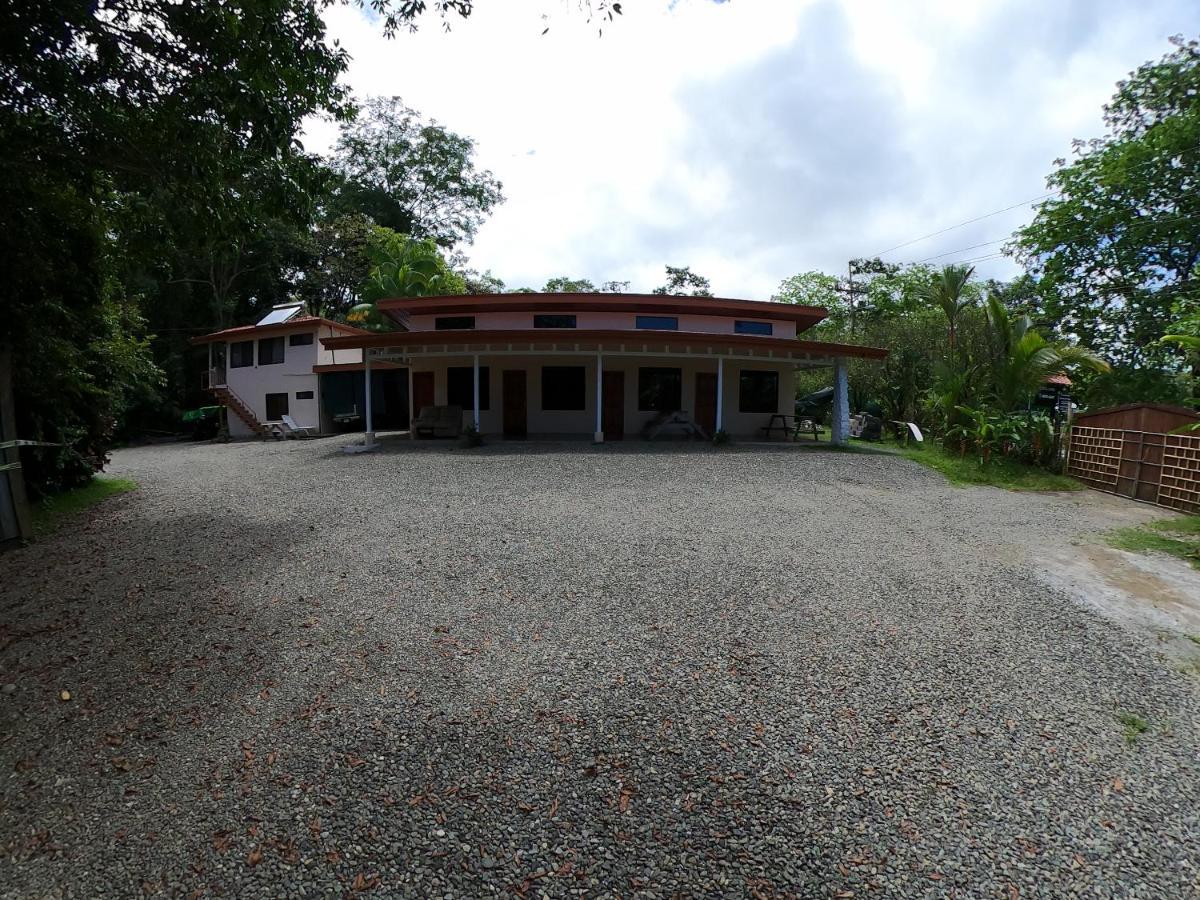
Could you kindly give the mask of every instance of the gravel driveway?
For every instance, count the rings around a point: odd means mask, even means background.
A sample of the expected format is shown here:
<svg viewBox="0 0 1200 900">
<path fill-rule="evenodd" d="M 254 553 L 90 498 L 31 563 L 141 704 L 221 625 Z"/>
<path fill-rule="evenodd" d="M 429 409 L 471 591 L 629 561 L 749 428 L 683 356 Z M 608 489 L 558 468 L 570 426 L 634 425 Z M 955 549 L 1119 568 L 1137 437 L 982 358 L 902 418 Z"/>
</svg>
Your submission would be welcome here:
<svg viewBox="0 0 1200 900">
<path fill-rule="evenodd" d="M 118 452 L 111 470 L 141 483 L 39 544 L 0 556 L 0 682 L 13 685 L 0 698 L 0 888 L 6 896 L 198 895 L 307 897 L 375 890 L 378 895 L 915 896 L 1184 896 L 1200 891 L 1200 679 L 1174 670 L 1147 645 L 1036 578 L 1029 552 L 1105 527 L 1119 501 L 1092 493 L 1042 496 L 948 487 L 940 476 L 898 458 L 785 448 L 498 446 L 464 450 L 394 441 L 384 453 L 345 457 L 336 438 L 283 444 L 169 445 Z M 1148 727 L 1130 743 L 1120 717 L 1134 714 Z"/>
</svg>

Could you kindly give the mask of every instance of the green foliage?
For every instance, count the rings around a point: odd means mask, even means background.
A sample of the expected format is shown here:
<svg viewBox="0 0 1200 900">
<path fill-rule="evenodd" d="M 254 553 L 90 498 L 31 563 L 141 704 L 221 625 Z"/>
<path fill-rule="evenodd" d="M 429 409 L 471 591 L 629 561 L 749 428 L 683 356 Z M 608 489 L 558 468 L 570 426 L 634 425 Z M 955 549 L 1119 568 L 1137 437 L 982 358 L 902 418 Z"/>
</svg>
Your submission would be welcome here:
<svg viewBox="0 0 1200 900">
<path fill-rule="evenodd" d="M 377 225 L 373 230 L 367 244 L 366 254 L 371 264 L 370 273 L 359 291 L 362 302 L 352 308 L 347 316 L 347 321 L 366 330 L 385 331 L 393 327 L 391 322 L 379 312 L 376 303 L 382 299 L 401 297 L 415 297 L 466 293 L 466 282 L 460 274 L 452 270 L 435 243 L 431 239 L 417 240 Z"/>
<path fill-rule="evenodd" d="M 690 267 L 673 267 L 669 265 L 665 267 L 666 273 L 666 284 L 653 289 L 652 293 L 658 295 L 695 296 L 712 297 L 711 287 L 708 279 L 690 271 Z"/>
<path fill-rule="evenodd" d="M 1154 552 L 1166 554 L 1190 562 L 1193 567 L 1200 569 L 1200 516 L 1182 516 L 1154 521 L 1145 525 L 1114 530 L 1108 534 L 1109 543 L 1113 546 L 1130 552 L 1145 553 Z"/>
<path fill-rule="evenodd" d="M 1167 332 L 1174 306 L 1182 299 L 1195 299 L 1200 249 L 1200 43 L 1175 38 L 1175 49 L 1159 61 L 1145 64 L 1117 85 L 1117 93 L 1105 110 L 1105 137 L 1075 144 L 1076 160 L 1061 165 L 1048 179 L 1048 187 L 1059 195 L 1042 203 L 1033 223 L 1018 232 L 1013 248 L 1037 281 L 1041 316 L 1088 347 L 1117 362 L 1132 366 L 1166 362 L 1170 354 L 1157 340 Z"/>
<path fill-rule="evenodd" d="M 947 320 L 949 328 L 948 335 L 949 349 L 953 352 L 956 344 L 957 324 L 963 311 L 974 303 L 974 299 L 966 289 L 974 271 L 974 267 L 951 265 L 947 265 L 927 282 L 917 286 L 917 294 L 931 307 L 941 309 Z"/>
<path fill-rule="evenodd" d="M 370 275 L 372 264 L 370 249 L 376 231 L 370 219 L 361 213 L 351 213 L 320 222 L 303 240 L 303 262 L 295 293 L 296 298 L 301 300 L 310 314 L 340 320 L 345 318 L 358 301 L 361 288 Z"/>
<path fill-rule="evenodd" d="M 94 477 L 80 486 L 44 499 L 31 510 L 34 533 L 39 537 L 45 537 L 52 533 L 66 521 L 86 509 L 110 497 L 135 490 L 138 486 L 133 480 L 105 477 Z"/>
<path fill-rule="evenodd" d="M 1028 316 L 1012 316 L 998 298 L 993 295 L 988 297 L 987 312 L 992 348 L 990 360 L 991 376 L 991 394 L 999 409 L 1009 411 L 1024 408 L 1049 376 L 1060 373 L 1069 367 L 1078 366 L 1098 372 L 1108 372 L 1110 368 L 1107 362 L 1086 348 L 1048 340 L 1036 329 Z"/>
<path fill-rule="evenodd" d="M 595 285 L 588 279 L 572 279 L 566 276 L 559 276 L 548 279 L 542 290 L 547 293 L 590 293 L 596 291 Z"/>
<path fill-rule="evenodd" d="M 419 239 L 429 238 L 443 248 L 471 240 L 491 209 L 503 200 L 502 186 L 490 171 L 476 169 L 474 142 L 422 117 L 396 97 L 367 99 L 351 120 L 343 124 L 330 164 L 340 179 L 330 208 L 337 213 L 356 212 L 365 214 L 378 224 Z"/>
<path fill-rule="evenodd" d="M 1135 745 L 1137 741 L 1149 728 L 1149 723 L 1140 716 L 1134 713 L 1125 712 L 1118 714 L 1117 719 L 1123 728 L 1123 733 L 1127 744 L 1131 746 Z"/>
<path fill-rule="evenodd" d="M 1112 367 L 1109 372 L 1098 375 L 1088 381 L 1079 398 L 1080 405 L 1090 410 L 1138 402 L 1162 403 L 1181 405 L 1191 400 L 1190 378 L 1183 374 L 1156 367 L 1134 367 L 1122 365 Z"/>
<path fill-rule="evenodd" d="M 989 485 L 1015 491 L 1083 491 L 1083 486 L 1073 479 L 1008 458 L 994 459 L 984 466 L 973 456 L 961 457 L 927 441 L 922 444 L 913 444 L 897 449 L 901 455 L 941 473 L 954 485 Z"/>
</svg>

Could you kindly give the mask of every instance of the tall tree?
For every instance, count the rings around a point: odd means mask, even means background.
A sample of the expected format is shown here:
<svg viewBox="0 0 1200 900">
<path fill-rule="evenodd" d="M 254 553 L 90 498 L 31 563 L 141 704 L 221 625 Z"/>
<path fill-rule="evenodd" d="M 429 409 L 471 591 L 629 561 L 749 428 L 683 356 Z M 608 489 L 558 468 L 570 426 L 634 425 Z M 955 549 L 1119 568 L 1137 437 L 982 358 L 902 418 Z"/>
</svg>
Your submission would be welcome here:
<svg viewBox="0 0 1200 900">
<path fill-rule="evenodd" d="M 1200 42 L 1172 38 L 1175 49 L 1156 62 L 1146 63 L 1117 85 L 1117 92 L 1104 111 L 1106 135 L 1091 141 L 1076 141 L 1074 162 L 1061 161 L 1046 183 L 1058 195 L 1041 205 L 1032 223 L 1018 232 L 1012 249 L 1038 281 L 1042 316 L 1059 323 L 1058 328 L 1111 358 L 1136 366 L 1165 352 L 1159 340 L 1172 320 L 1172 307 L 1182 299 L 1196 297 L 1200 258 Z"/>
<path fill-rule="evenodd" d="M 429 238 L 446 248 L 471 240 L 488 213 L 503 200 L 502 185 L 489 170 L 476 169 L 474 142 L 422 117 L 395 96 L 367 99 L 352 119 L 344 123 L 329 163 L 340 178 L 333 207 L 338 212 L 355 211 L 368 215 L 378 224 L 417 238 Z"/>
<path fill-rule="evenodd" d="M 588 279 L 575 279 L 565 276 L 559 276 L 548 279 L 542 291 L 548 293 L 590 293 L 596 291 L 595 285 Z"/>
<path fill-rule="evenodd" d="M 710 283 L 708 279 L 691 271 L 689 267 L 674 267 L 665 265 L 666 275 L 666 283 L 653 289 L 652 293 L 660 295 L 699 296 L 712 296 Z"/>
<path fill-rule="evenodd" d="M 921 289 L 920 294 L 932 307 L 940 309 L 946 317 L 948 324 L 948 345 L 951 352 L 956 348 L 957 326 L 961 313 L 972 304 L 972 297 L 964 292 L 974 271 L 974 266 L 947 265 L 939 272 Z"/>
</svg>

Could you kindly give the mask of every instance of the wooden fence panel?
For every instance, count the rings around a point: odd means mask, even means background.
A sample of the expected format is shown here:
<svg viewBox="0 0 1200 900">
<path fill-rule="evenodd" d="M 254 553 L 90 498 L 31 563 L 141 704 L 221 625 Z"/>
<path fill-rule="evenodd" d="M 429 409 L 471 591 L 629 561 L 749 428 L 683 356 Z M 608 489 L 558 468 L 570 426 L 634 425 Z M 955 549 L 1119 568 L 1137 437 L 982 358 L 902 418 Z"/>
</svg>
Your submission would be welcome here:
<svg viewBox="0 0 1200 900">
<path fill-rule="evenodd" d="M 1168 434 L 1164 436 L 1162 474 L 1157 504 L 1189 513 L 1200 513 L 1200 436 Z"/>
<path fill-rule="evenodd" d="M 1072 427 L 1067 473 L 1096 489 L 1188 513 L 1200 513 L 1200 436 L 1081 426 Z"/>
<path fill-rule="evenodd" d="M 1123 432 L 1115 429 L 1076 426 L 1072 429 L 1067 473 L 1102 490 L 1115 491 L 1120 473 L 1123 439 Z"/>
</svg>

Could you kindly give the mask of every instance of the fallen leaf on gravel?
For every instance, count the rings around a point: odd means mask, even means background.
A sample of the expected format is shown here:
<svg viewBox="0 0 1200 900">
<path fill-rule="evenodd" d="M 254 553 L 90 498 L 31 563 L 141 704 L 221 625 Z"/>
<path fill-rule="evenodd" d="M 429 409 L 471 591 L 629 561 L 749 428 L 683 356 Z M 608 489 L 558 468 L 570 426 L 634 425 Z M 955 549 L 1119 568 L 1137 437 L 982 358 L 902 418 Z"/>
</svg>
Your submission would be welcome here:
<svg viewBox="0 0 1200 900">
<path fill-rule="evenodd" d="M 213 848 L 219 853 L 224 853 L 229 849 L 231 842 L 229 832 L 222 831 L 214 833 L 213 838 Z"/>
<path fill-rule="evenodd" d="M 260 845 L 251 850 L 247 858 L 247 864 L 250 866 L 256 866 L 261 862 L 263 854 L 262 852 L 261 845 Z"/>
<path fill-rule="evenodd" d="M 1125 790 L 1125 785 L 1123 781 L 1120 777 L 1115 777 L 1112 783 L 1113 790 L 1119 793 L 1123 793 Z"/>
<path fill-rule="evenodd" d="M 353 892 L 363 892 L 371 890 L 379 885 L 380 881 L 378 874 L 373 873 L 367 876 L 360 872 L 355 878 L 352 885 Z"/>
<path fill-rule="evenodd" d="M 552 802 L 550 806 L 549 813 L 549 817 L 552 818 L 556 815 L 559 807 L 559 799 L 556 797 Z"/>
</svg>

